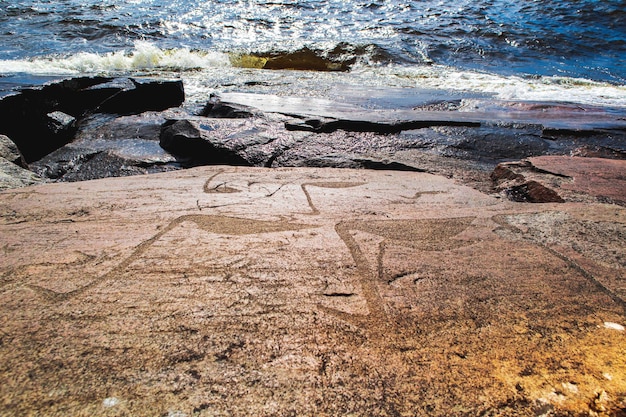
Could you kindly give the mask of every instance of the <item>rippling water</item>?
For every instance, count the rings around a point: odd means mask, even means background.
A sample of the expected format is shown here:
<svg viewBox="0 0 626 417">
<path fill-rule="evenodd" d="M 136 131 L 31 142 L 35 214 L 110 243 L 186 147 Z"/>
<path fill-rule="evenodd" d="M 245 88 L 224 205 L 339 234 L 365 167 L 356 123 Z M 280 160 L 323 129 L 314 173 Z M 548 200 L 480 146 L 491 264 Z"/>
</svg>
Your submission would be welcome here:
<svg viewBox="0 0 626 417">
<path fill-rule="evenodd" d="M 276 84 L 275 75 L 250 75 L 250 70 L 242 72 L 241 67 L 258 68 L 281 54 L 299 52 L 288 59 L 299 59 L 302 69 L 316 69 L 314 57 L 330 64 L 327 69 L 343 69 L 343 82 L 436 88 L 469 89 L 522 98 L 537 98 L 557 94 L 557 98 L 626 106 L 626 2 L 622 0 L 543 0 L 512 2 L 500 0 L 442 0 L 438 1 L 356 0 L 211 0 L 156 0 L 108 1 L 80 0 L 16 1 L 0 0 L 0 73 L 18 85 L 18 74 L 56 74 L 172 72 L 194 79 L 197 86 L 204 84 L 198 70 L 215 80 L 213 85 L 235 82 L 234 77 Z M 303 82 L 305 75 L 284 76 L 286 81 Z M 333 75 L 317 75 L 325 83 Z"/>
</svg>

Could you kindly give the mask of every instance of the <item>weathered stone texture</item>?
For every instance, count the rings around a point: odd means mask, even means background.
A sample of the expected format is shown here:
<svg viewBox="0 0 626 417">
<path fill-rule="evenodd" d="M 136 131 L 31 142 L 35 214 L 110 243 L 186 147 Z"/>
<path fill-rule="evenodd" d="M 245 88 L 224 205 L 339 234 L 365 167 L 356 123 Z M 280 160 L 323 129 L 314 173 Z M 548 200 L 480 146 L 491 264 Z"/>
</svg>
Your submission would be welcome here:
<svg viewBox="0 0 626 417">
<path fill-rule="evenodd" d="M 497 166 L 491 176 L 495 183 L 497 188 L 504 191 L 516 201 L 543 202 L 584 201 L 596 200 L 626 205 L 626 160 L 586 157 L 554 156 L 547 156 L 535 157 L 522 161 L 503 163 Z"/>
<path fill-rule="evenodd" d="M 144 416 L 167 415 L 333 416 L 338 415 L 620 415 L 626 406 L 626 302 L 623 249 L 626 245 L 626 211 L 618 205 L 595 203 L 521 204 L 489 196 L 441 177 L 423 173 L 390 171 L 205 167 L 164 174 L 47 185 L 2 192 L 0 202 L 0 395 L 4 415 Z"/>
</svg>

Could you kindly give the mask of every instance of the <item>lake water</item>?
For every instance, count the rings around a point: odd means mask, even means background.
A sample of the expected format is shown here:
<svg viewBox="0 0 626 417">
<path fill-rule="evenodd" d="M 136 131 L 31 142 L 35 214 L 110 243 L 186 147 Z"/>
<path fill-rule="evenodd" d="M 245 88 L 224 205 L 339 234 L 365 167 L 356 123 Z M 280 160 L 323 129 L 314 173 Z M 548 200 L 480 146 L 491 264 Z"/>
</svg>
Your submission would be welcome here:
<svg viewBox="0 0 626 417">
<path fill-rule="evenodd" d="M 543 0 L 512 2 L 500 0 L 441 0 L 437 1 L 357 0 L 208 0 L 102 0 L 28 0 L 24 1 L 0 0 L 0 90 L 39 83 L 52 78 L 85 75 L 143 75 L 184 79 L 189 100 L 203 101 L 212 91 L 249 91 L 340 99 L 356 87 L 373 90 L 386 89 L 465 92 L 507 99 L 568 101 L 626 108 L 626 0 L 587 0 L 569 1 Z M 281 56 L 295 67 L 317 71 L 273 71 L 258 69 Z M 327 68 L 344 71 L 319 71 L 319 62 Z"/>
</svg>

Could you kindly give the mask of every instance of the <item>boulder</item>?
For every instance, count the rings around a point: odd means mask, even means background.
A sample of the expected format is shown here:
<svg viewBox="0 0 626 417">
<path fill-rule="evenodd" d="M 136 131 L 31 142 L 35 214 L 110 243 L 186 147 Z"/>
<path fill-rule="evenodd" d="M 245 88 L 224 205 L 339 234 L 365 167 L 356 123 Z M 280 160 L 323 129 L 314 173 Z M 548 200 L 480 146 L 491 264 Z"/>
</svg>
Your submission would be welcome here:
<svg viewBox="0 0 626 417">
<path fill-rule="evenodd" d="M 179 109 L 173 109 L 165 112 L 149 112 L 138 115 L 121 116 L 101 113 L 93 114 L 82 119 L 72 142 L 54 151 L 29 165 L 30 169 L 42 177 L 57 181 L 76 181 L 115 176 L 123 176 L 168 171 L 182 168 L 176 158 L 159 146 L 159 133 L 166 116 L 178 115 Z"/>
<path fill-rule="evenodd" d="M 25 89 L 18 93 L 0 99 L 0 132 L 12 138 L 28 162 L 33 162 L 72 140 L 77 124 L 85 115 L 95 112 L 122 114 L 136 114 L 151 110 L 162 110 L 180 105 L 184 100 L 183 81 L 161 81 L 139 80 L 125 78 L 81 77 L 55 83 L 38 88 Z"/>
<path fill-rule="evenodd" d="M 25 161 L 23 156 L 19 150 L 16 144 L 8 137 L 0 134 L 0 157 L 19 166 L 23 168 L 28 168 Z"/>
<path fill-rule="evenodd" d="M 42 183 L 44 180 L 32 172 L 0 156 L 0 190 L 23 187 L 35 184 Z"/>
<path fill-rule="evenodd" d="M 212 97 L 201 112 L 200 115 L 213 118 L 246 118 L 253 117 L 255 113 L 253 109 L 247 106 L 227 103 L 222 102 L 218 97 Z"/>
<path fill-rule="evenodd" d="M 96 151 L 78 148 L 62 148 L 48 155 L 32 164 L 32 168 L 35 174 L 47 179 L 66 182 L 84 181 L 101 178 L 118 177 L 152 173 L 142 162 L 119 156 L 115 152 L 103 150 Z"/>
<path fill-rule="evenodd" d="M 160 137 L 161 147 L 179 158 L 188 158 L 187 165 L 226 164 L 271 167 L 320 167 L 343 168 L 361 168 L 383 170 L 420 171 L 423 170 L 409 163 L 397 161 L 388 152 L 373 149 L 371 138 L 341 131 L 330 134 L 315 134 L 308 132 L 287 130 L 279 121 L 258 117 L 232 119 L 196 117 L 185 119 L 171 120 L 163 124 Z M 382 148 L 389 143 L 390 137 L 376 136 Z"/>
<path fill-rule="evenodd" d="M 232 149 L 212 139 L 210 131 L 204 125 L 188 120 L 171 120 L 163 123 L 160 134 L 160 144 L 162 148 L 175 155 L 182 157 L 188 158 L 191 165 L 200 164 L 214 164 L 237 165 L 249 166 L 251 164 L 240 156 Z"/>
<path fill-rule="evenodd" d="M 76 124 L 76 118 L 63 112 L 59 111 L 53 111 L 53 112 L 46 114 L 47 124 L 51 132 L 55 134 L 61 134 L 64 132 L 71 132 Z"/>
<path fill-rule="evenodd" d="M 183 84 L 181 80 L 171 81 L 131 79 L 122 79 L 126 86 L 117 93 L 109 97 L 105 100 L 95 110 L 99 112 L 120 114 L 125 115 L 141 113 L 147 111 L 159 111 L 178 106 L 184 102 L 185 97 Z M 88 91 L 92 90 L 96 87 L 91 87 Z"/>
<path fill-rule="evenodd" d="M 28 90 L 21 93 L 3 98 L 0 102 L 0 132 L 10 137 L 15 143 L 28 163 L 32 162 L 60 147 L 71 140 L 76 126 L 74 117 L 60 110 L 58 101 L 53 97 L 47 97 L 37 94 L 35 90 Z"/>
<path fill-rule="evenodd" d="M 236 66 L 257 68 L 271 70 L 282 70 L 286 69 L 295 70 L 322 71 L 348 71 L 357 59 L 353 56 L 347 58 L 341 49 L 337 49 L 335 53 L 325 54 L 319 50 L 313 50 L 307 47 L 295 51 L 287 52 L 277 52 L 266 54 L 254 54 L 235 56 L 231 59 L 232 63 Z"/>
</svg>

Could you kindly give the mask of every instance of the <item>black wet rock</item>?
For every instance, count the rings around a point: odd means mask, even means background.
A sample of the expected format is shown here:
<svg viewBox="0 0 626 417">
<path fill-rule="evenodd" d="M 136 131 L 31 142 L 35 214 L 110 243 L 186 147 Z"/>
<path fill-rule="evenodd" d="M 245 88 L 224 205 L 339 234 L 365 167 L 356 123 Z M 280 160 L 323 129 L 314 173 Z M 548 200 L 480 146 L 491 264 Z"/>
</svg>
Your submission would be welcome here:
<svg viewBox="0 0 626 417">
<path fill-rule="evenodd" d="M 42 158 L 31 165 L 31 170 L 40 177 L 55 181 L 69 182 L 82 181 L 110 177 L 118 177 L 163 172 L 181 169 L 181 166 L 175 163 L 157 161 L 152 163 L 122 155 L 112 150 L 96 150 L 77 147 L 63 147 Z"/>
<path fill-rule="evenodd" d="M 76 118 L 63 112 L 59 111 L 53 111 L 53 112 L 46 114 L 47 124 L 50 131 L 56 135 L 70 135 L 74 133 L 77 120 Z"/>
<path fill-rule="evenodd" d="M 7 135 L 14 141 L 27 162 L 32 162 L 60 147 L 71 140 L 75 131 L 75 120 L 69 119 L 72 117 L 59 109 L 58 100 L 54 97 L 45 97 L 36 93 L 35 90 L 27 90 L 20 94 L 4 97 L 0 102 L 0 133 Z"/>
<path fill-rule="evenodd" d="M 121 114 L 137 114 L 151 110 L 158 111 L 178 106 L 185 100 L 182 81 L 162 81 L 140 80 L 128 78 L 81 77 L 62 81 L 40 87 L 23 89 L 15 94 L 3 97 L 0 101 L 0 133 L 9 136 L 19 148 L 25 159 L 29 163 L 37 160 L 72 140 L 78 124 L 83 117 L 94 112 Z"/>
<path fill-rule="evenodd" d="M 255 112 L 253 109 L 247 106 L 227 103 L 223 102 L 216 97 L 212 97 L 200 113 L 201 116 L 213 118 L 233 118 L 237 119 L 242 118 L 249 118 L 254 116 Z"/>
<path fill-rule="evenodd" d="M 177 156 L 187 158 L 190 165 L 211 164 L 222 164 L 229 165 L 250 166 L 251 164 L 230 148 L 212 139 L 209 129 L 205 128 L 200 124 L 187 120 L 169 120 L 162 125 L 160 135 L 160 144 L 162 148 Z"/>
<path fill-rule="evenodd" d="M 30 164 L 30 169 L 45 178 L 56 181 L 75 181 L 94 178 L 169 171 L 175 169 L 182 169 L 181 165 L 174 156 L 168 153 L 159 146 L 159 136 L 161 124 L 166 120 L 166 115 L 171 116 L 179 113 L 180 109 L 174 109 L 164 112 L 147 112 L 137 115 L 122 116 L 110 114 L 97 113 L 86 116 L 81 121 L 74 136 L 73 141 Z"/>
<path fill-rule="evenodd" d="M 103 101 L 96 110 L 103 113 L 111 113 L 123 115 L 136 114 L 148 111 L 159 111 L 178 106 L 184 102 L 185 97 L 183 85 L 182 81 L 159 81 L 135 79 L 123 79 L 125 86 L 120 91 Z"/>
<path fill-rule="evenodd" d="M 404 131 L 439 126 L 457 126 L 480 127 L 480 122 L 457 120 L 419 120 L 397 121 L 393 120 L 385 121 L 373 121 L 358 118 L 354 119 L 310 119 L 300 122 L 289 121 L 285 123 L 286 130 L 297 130 L 310 131 L 318 133 L 331 133 L 340 130 L 355 132 L 370 132 L 386 134 L 398 133 Z"/>
<path fill-rule="evenodd" d="M 84 156 L 81 160 L 75 162 L 77 165 L 63 174 L 63 180 L 67 182 L 82 181 L 110 177 L 118 177 L 145 174 L 150 172 L 138 162 L 134 163 L 125 158 L 123 158 L 110 151 L 101 151 L 96 153 Z"/>
</svg>

